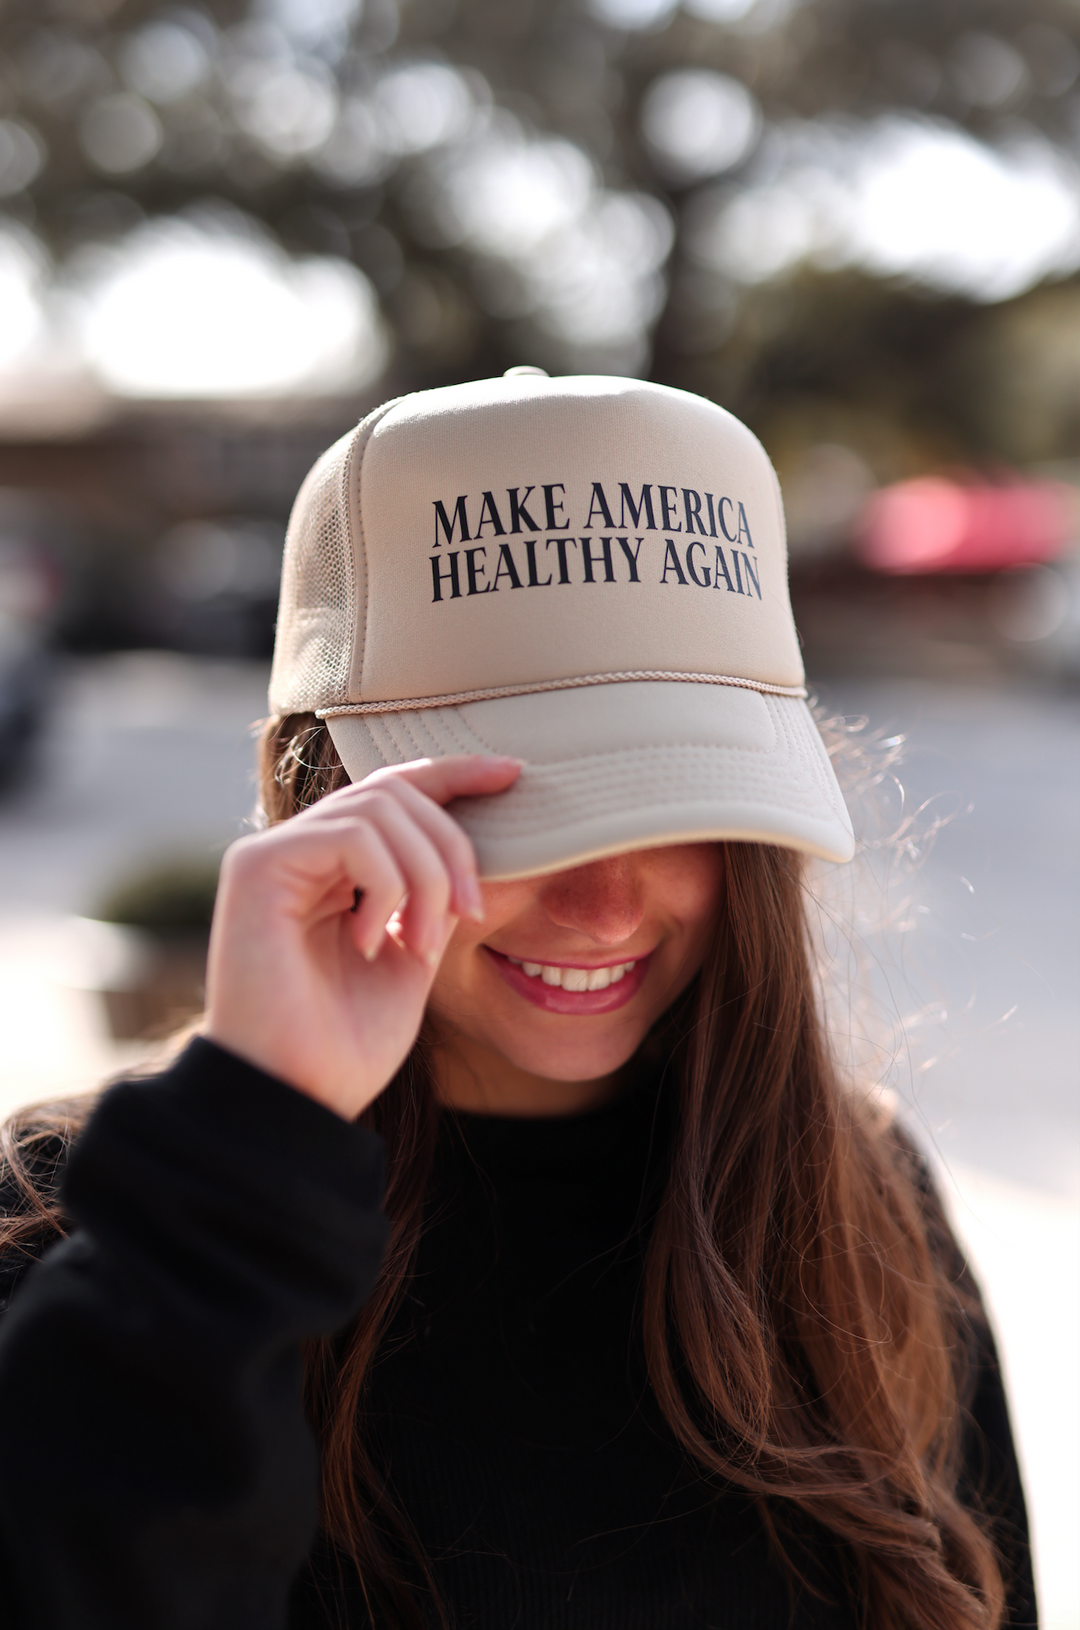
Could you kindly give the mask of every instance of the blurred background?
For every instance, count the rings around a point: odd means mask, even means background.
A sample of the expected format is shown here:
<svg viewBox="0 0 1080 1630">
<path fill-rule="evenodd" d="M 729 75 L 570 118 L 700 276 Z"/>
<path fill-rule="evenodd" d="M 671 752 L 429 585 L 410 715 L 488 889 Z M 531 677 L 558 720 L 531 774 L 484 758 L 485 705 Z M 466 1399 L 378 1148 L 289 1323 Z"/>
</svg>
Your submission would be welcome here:
<svg viewBox="0 0 1080 1630">
<path fill-rule="evenodd" d="M 935 1166 L 997 1315 L 1034 1512 L 1046 1627 L 1078 1630 L 1080 1226 L 1080 19 L 1075 0 L 495 0 L 6 0 L 0 8 L 0 1014 L 0 1106 L 83 1088 L 136 1059 L 197 1003 L 216 865 L 253 807 L 250 726 L 263 712 L 281 546 L 290 500 L 314 456 L 378 401 L 402 391 L 499 373 L 513 364 L 640 375 L 706 394 L 750 423 L 778 466 L 788 509 L 794 601 L 816 694 L 868 753 L 864 872 L 850 904 L 869 961 L 852 963 L 870 1011 L 858 1067 L 893 1092 Z"/>
</svg>

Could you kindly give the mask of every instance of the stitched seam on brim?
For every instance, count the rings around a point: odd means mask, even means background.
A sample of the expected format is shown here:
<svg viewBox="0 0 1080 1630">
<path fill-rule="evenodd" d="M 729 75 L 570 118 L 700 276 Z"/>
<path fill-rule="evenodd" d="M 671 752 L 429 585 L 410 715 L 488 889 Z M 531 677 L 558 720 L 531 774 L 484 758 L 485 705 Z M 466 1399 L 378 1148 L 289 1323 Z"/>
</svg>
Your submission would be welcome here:
<svg viewBox="0 0 1080 1630">
<path fill-rule="evenodd" d="M 839 813 L 827 790 L 815 784 L 796 786 L 785 780 L 758 777 L 751 783 L 732 788 L 730 784 L 703 786 L 700 780 L 671 785 L 661 795 L 653 791 L 646 801 L 634 804 L 635 815 L 647 808 L 659 810 L 693 805 L 703 807 L 761 805 L 794 814 L 812 815 L 816 811 L 823 818 L 835 818 Z M 619 789 L 612 780 L 592 798 L 583 797 L 572 788 L 549 787 L 549 793 L 562 793 L 562 797 L 522 796 L 517 804 L 501 803 L 489 809 L 476 799 L 459 800 L 463 814 L 477 830 L 507 833 L 535 829 L 537 821 L 549 818 L 554 810 L 560 810 L 557 826 L 603 817 L 610 808 L 610 796 Z"/>
<path fill-rule="evenodd" d="M 805 686 L 784 686 L 733 676 L 721 676 L 699 673 L 639 670 L 600 674 L 451 693 L 435 696 L 335 706 L 316 710 L 316 716 L 323 719 L 345 716 L 408 711 L 461 705 L 471 702 L 605 684 L 643 681 L 677 682 L 729 686 L 804 700 L 809 695 Z"/>
</svg>

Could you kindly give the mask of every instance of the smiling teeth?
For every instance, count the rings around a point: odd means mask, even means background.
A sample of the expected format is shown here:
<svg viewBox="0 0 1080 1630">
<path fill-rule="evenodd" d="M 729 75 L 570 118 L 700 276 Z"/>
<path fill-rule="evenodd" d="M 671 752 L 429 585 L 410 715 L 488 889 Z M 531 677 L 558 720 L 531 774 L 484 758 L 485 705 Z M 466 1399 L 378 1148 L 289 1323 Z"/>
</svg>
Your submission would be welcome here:
<svg viewBox="0 0 1080 1630">
<path fill-rule="evenodd" d="M 612 966 L 592 969 L 562 967 L 520 960 L 509 956 L 508 961 L 519 967 L 530 978 L 540 978 L 545 984 L 575 992 L 602 990 L 624 978 L 636 966 L 636 960 Z"/>
</svg>

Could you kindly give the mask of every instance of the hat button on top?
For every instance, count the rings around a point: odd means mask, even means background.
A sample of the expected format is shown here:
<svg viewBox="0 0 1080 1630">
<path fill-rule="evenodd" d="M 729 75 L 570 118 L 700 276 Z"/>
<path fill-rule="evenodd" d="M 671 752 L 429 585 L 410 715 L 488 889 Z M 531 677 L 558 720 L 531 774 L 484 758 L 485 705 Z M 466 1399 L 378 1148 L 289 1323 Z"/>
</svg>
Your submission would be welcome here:
<svg viewBox="0 0 1080 1630">
<path fill-rule="evenodd" d="M 549 377 L 546 370 L 536 366 L 528 365 L 517 365 L 505 370 L 503 377 L 508 378 L 527 376 Z"/>
</svg>

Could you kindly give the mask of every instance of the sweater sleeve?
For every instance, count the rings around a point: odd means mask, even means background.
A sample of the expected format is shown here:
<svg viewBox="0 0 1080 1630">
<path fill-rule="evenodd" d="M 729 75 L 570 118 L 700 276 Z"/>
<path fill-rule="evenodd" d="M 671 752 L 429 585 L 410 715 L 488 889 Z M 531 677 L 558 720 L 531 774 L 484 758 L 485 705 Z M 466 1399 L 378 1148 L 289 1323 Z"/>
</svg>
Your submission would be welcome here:
<svg viewBox="0 0 1080 1630">
<path fill-rule="evenodd" d="M 989 1522 L 1002 1568 L 1006 1589 L 1006 1610 L 1002 1630 L 1038 1630 L 1038 1618 L 1028 1518 L 1022 1480 L 1011 1427 L 1008 1404 L 994 1338 L 987 1322 L 977 1329 L 976 1351 L 964 1416 L 961 1498 Z"/>
<path fill-rule="evenodd" d="M 11 1630 L 276 1630 L 286 1622 L 288 1591 L 315 1534 L 318 1460 L 302 1407 L 301 1342 L 339 1329 L 359 1308 L 375 1283 L 385 1242 L 381 1140 L 206 1041 L 197 1039 L 162 1077 L 117 1085 L 105 1095 L 70 1156 L 62 1199 L 75 1230 L 26 1275 L 0 1328 L 0 1595 Z"/>
</svg>

